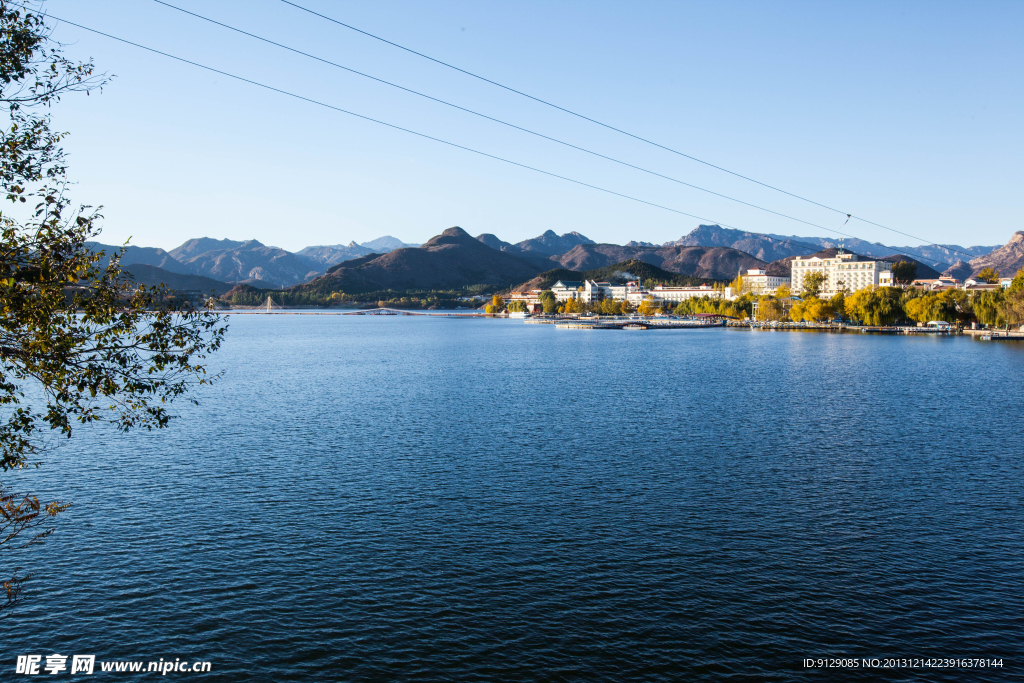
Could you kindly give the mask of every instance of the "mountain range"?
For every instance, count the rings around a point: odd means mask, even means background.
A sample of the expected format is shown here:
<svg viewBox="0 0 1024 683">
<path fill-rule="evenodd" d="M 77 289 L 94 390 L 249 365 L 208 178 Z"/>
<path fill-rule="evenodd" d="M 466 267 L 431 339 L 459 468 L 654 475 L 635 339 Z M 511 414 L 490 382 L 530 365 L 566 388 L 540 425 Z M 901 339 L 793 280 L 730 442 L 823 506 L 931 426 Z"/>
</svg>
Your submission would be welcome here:
<svg viewBox="0 0 1024 683">
<path fill-rule="evenodd" d="M 798 255 L 806 256 L 821 250 L 842 247 L 847 250 L 868 257 L 879 258 L 897 255 L 905 255 L 940 271 L 950 267 L 960 258 L 974 258 L 983 256 L 997 249 L 1000 245 L 992 246 L 928 245 L 912 247 L 893 247 L 854 238 L 833 238 L 789 236 L 746 232 L 714 225 L 701 225 L 687 235 L 665 245 L 708 246 L 727 246 L 744 251 L 762 260 L 771 261 Z"/>
<path fill-rule="evenodd" d="M 294 253 L 253 240 L 242 241 L 204 237 L 192 239 L 169 251 L 157 248 L 130 246 L 123 251 L 122 265 L 151 267 L 132 270 L 138 281 L 148 284 L 171 280 L 173 274 L 210 278 L 202 287 L 179 287 L 221 290 L 239 283 L 265 289 L 305 286 L 348 292 L 411 289 L 457 289 L 474 285 L 493 287 L 512 286 L 555 268 L 584 273 L 634 259 L 678 275 L 730 281 L 737 273 L 753 267 L 782 273 L 795 255 L 834 253 L 837 247 L 835 239 L 751 233 L 713 225 L 700 225 L 684 237 L 660 246 L 647 242 L 632 241 L 624 245 L 597 243 L 576 231 L 559 235 L 550 230 L 537 237 L 512 244 L 488 233 L 473 237 L 460 228 L 451 228 L 422 245 L 408 244 L 388 235 L 369 242 L 311 246 Z M 846 240 L 843 247 L 865 256 L 890 260 L 916 260 L 920 277 L 934 277 L 941 269 L 966 277 L 990 265 L 1011 276 L 1024 265 L 1024 232 L 1019 232 L 1003 247 L 936 245 L 925 247 L 898 248 L 857 240 Z M 91 248 L 109 253 L 118 248 L 91 242 Z M 968 261 L 952 258 L 956 255 L 973 257 Z"/>
<path fill-rule="evenodd" d="M 497 250 L 472 237 L 458 226 L 446 230 L 418 248 L 400 248 L 381 255 L 373 254 L 340 263 L 327 269 L 324 275 L 309 283 L 297 285 L 291 289 L 297 293 L 306 291 L 360 293 L 389 290 L 402 291 L 410 290 L 455 289 L 477 285 L 501 287 L 528 279 L 537 274 L 537 266 L 513 254 Z"/>
<path fill-rule="evenodd" d="M 589 271 L 632 259 L 646 262 L 669 272 L 696 277 L 729 280 L 735 277 L 738 272 L 766 266 L 766 262 L 738 249 L 727 247 L 687 246 L 632 247 L 609 244 L 582 244 L 554 259 L 561 267 L 575 271 Z"/>
<path fill-rule="evenodd" d="M 766 263 L 743 252 L 727 247 L 629 247 L 596 243 L 576 233 L 559 236 L 547 233 L 539 238 L 513 245 L 488 234 L 473 237 L 458 226 L 446 230 L 418 248 L 400 248 L 383 255 L 371 254 L 346 261 L 329 268 L 323 276 L 292 287 L 289 291 L 297 295 L 326 296 L 336 293 L 355 295 L 392 291 L 456 290 L 481 285 L 496 289 L 505 288 L 529 281 L 541 274 L 562 273 L 566 277 L 583 272 L 595 272 L 626 262 L 641 264 L 652 272 L 667 273 L 673 278 L 683 277 L 707 280 L 731 280 L 740 269 L 766 267 Z M 574 245 L 567 253 L 546 255 L 546 251 Z"/>
<path fill-rule="evenodd" d="M 346 245 L 325 245 L 306 247 L 295 254 L 313 266 L 319 266 L 325 269 L 343 261 L 367 255 L 373 253 L 383 254 L 396 249 L 420 247 L 420 244 L 402 242 L 396 238 L 389 236 L 384 236 L 371 241 L 358 244 L 353 241 Z"/>
<path fill-rule="evenodd" d="M 969 265 L 972 275 L 983 269 L 989 267 L 993 268 L 1004 277 L 1011 277 L 1024 267 L 1024 231 L 1016 231 L 1007 244 L 988 253 L 970 260 Z"/>
<path fill-rule="evenodd" d="M 158 248 L 133 246 L 119 247 L 92 242 L 87 245 L 95 251 L 103 251 L 108 257 L 119 249 L 124 249 L 121 260 L 123 266 L 141 265 L 152 266 L 168 273 L 202 276 L 223 283 L 244 283 L 270 288 L 284 287 L 307 281 L 321 275 L 331 266 L 349 259 L 373 253 L 385 253 L 395 249 L 420 246 L 404 243 L 390 235 L 361 244 L 312 246 L 294 253 L 253 240 L 242 241 L 204 237 L 192 239 L 169 251 Z M 140 270 L 139 273 L 156 276 L 157 272 Z"/>
</svg>

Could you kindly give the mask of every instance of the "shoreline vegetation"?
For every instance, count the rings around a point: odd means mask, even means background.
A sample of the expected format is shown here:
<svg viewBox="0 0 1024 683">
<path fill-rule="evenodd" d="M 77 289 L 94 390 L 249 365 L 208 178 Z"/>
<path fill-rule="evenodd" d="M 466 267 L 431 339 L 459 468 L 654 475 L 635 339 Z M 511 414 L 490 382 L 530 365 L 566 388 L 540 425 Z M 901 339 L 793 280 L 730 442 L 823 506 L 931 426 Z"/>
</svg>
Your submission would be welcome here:
<svg viewBox="0 0 1024 683">
<path fill-rule="evenodd" d="M 743 292 L 731 300 L 721 296 L 704 296 L 689 298 L 675 305 L 648 297 L 634 307 L 630 302 L 606 300 L 592 303 L 575 300 L 557 302 L 550 291 L 542 292 L 541 299 L 545 313 L 609 315 L 627 315 L 633 312 L 646 316 L 712 314 L 734 319 L 745 319 L 754 322 L 852 323 L 874 327 L 912 326 L 937 321 L 963 327 L 970 324 L 992 327 L 1020 326 L 1024 321 L 1024 269 L 1020 269 L 1008 287 L 976 292 L 953 289 L 930 291 L 906 285 L 878 287 L 871 286 L 854 291 L 842 291 L 829 298 L 820 297 L 823 278 L 805 278 L 805 288 L 796 296 L 783 284 L 772 294 L 751 293 L 740 275 L 731 284 L 732 291 Z M 496 294 L 487 312 L 500 312 L 504 303 Z M 998 273 L 992 273 L 993 280 L 998 281 Z"/>
<path fill-rule="evenodd" d="M 632 259 L 606 267 L 582 271 L 557 268 L 546 271 L 518 287 L 500 286 L 482 284 L 457 288 L 437 289 L 415 288 L 360 291 L 339 291 L 334 282 L 327 281 L 283 289 L 265 289 L 246 284 L 238 285 L 219 297 L 219 301 L 238 307 L 257 308 L 265 304 L 269 295 L 277 305 L 291 307 L 314 307 L 389 308 L 419 310 L 472 309 L 483 308 L 495 294 L 503 295 L 520 288 L 547 290 L 558 280 L 624 280 L 626 276 L 640 280 L 647 285 L 663 284 L 673 286 L 725 285 L 728 281 L 677 274 L 639 260 Z"/>
<path fill-rule="evenodd" d="M 1024 273 L 1023 269 L 1016 274 L 1008 288 L 976 292 L 953 289 L 930 291 L 907 286 L 870 287 L 850 292 L 840 292 L 829 298 L 819 297 L 821 283 L 813 280 L 797 295 L 783 285 L 772 294 L 759 294 L 744 290 L 743 278 L 739 277 L 729 285 L 742 293 L 730 300 L 721 295 L 726 283 L 696 278 L 684 278 L 714 285 L 714 294 L 689 298 L 675 305 L 648 297 L 638 303 L 610 299 L 589 303 L 576 299 L 558 302 L 549 288 L 538 295 L 545 315 L 580 316 L 664 315 L 687 316 L 702 314 L 761 323 L 842 323 L 878 327 L 912 326 L 937 320 L 957 326 L 975 325 L 994 328 L 1006 328 L 1024 324 Z M 327 308 L 354 310 L 380 308 L 415 310 L 476 310 L 490 314 L 527 313 L 527 306 L 521 301 L 506 302 L 507 289 L 485 298 L 483 286 L 459 291 L 393 292 L 374 292 L 361 295 L 331 295 L 326 303 L 278 290 L 261 290 L 246 285 L 234 289 L 219 301 L 234 308 L 258 309 L 265 305 L 268 295 L 278 307 L 320 309 Z M 577 276 L 590 274 L 559 270 L 543 274 L 539 279 L 548 285 L 568 273 Z M 647 279 L 643 284 L 694 285 L 698 282 L 680 282 L 680 276 L 669 279 Z"/>
<path fill-rule="evenodd" d="M 320 274 L 316 269 L 303 273 L 303 281 L 289 286 L 270 284 L 263 265 L 235 274 L 248 278 L 223 282 L 167 272 L 158 266 L 133 266 L 132 276 L 142 285 L 171 284 L 172 298 L 207 307 L 259 308 L 272 301 L 274 306 L 294 308 L 390 308 L 404 310 L 473 310 L 485 308 L 494 295 L 526 304 L 530 312 L 613 315 L 622 313 L 622 304 L 602 297 L 628 298 L 631 312 L 638 308 L 683 314 L 708 313 L 758 320 L 851 320 L 886 326 L 925 320 L 992 325 L 1012 324 L 1016 318 L 1014 299 L 988 285 L 956 293 L 941 292 L 956 280 L 910 257 L 899 255 L 880 257 L 890 276 L 875 285 L 903 285 L 899 290 L 863 292 L 827 287 L 827 294 L 809 296 L 803 289 L 796 296 L 766 288 L 790 280 L 795 256 L 790 255 L 768 263 L 733 248 L 692 246 L 684 252 L 637 251 L 606 244 L 577 244 L 581 235 L 562 235 L 576 245 L 564 254 L 553 253 L 570 245 L 553 233 L 515 247 L 486 234 L 476 238 L 453 226 L 418 247 L 371 253 L 339 262 Z M 976 284 L 987 271 L 1012 273 L 1024 267 L 1024 231 L 1019 231 L 1006 243 L 978 262 L 962 268 Z M 176 266 L 197 273 L 206 271 L 189 254 L 229 261 L 235 258 L 220 240 L 194 239 L 169 253 L 147 255 L 167 259 L 176 254 L 187 261 Z M 610 286 L 568 297 L 587 300 L 585 304 L 565 302 L 567 292 L 558 282 Z M 542 306 L 538 295 L 555 287 L 561 300 L 557 306 Z M 761 271 L 767 279 L 747 282 L 733 274 Z M 829 247 L 810 256 L 833 258 L 840 249 Z M 631 282 L 630 294 L 610 289 Z M 678 290 L 665 296 L 654 290 L 663 288 Z M 331 257 L 337 257 L 338 249 L 324 247 Z M 930 287 L 925 281 L 934 279 L 943 286 Z M 704 229 L 701 239 L 714 240 Z M 647 292 L 657 300 L 642 301 Z M 679 292 L 697 287 L 707 291 Z M 257 262 L 243 259 L 247 268 Z M 856 278 L 857 286 L 865 284 L 864 278 Z"/>
</svg>

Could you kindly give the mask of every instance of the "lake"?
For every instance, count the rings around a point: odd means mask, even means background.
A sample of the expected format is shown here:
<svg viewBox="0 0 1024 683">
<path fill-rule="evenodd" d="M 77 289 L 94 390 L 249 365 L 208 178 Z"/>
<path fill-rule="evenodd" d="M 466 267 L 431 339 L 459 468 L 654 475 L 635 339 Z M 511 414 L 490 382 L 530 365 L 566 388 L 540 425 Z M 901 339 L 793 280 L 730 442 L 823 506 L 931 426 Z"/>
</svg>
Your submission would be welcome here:
<svg viewBox="0 0 1024 683">
<path fill-rule="evenodd" d="M 1021 674 L 1024 555 L 1022 439 L 1024 344 L 949 339 L 723 329 L 633 332 L 570 330 L 499 319 L 248 315 L 231 317 L 228 339 L 211 364 L 226 374 L 165 431 L 122 436 L 100 428 L 82 429 L 40 469 L 13 478 L 14 485 L 74 502 L 52 538 L 20 561 L 35 577 L 23 606 L 2 623 L 5 668 L 20 654 L 95 654 L 98 660 L 201 660 L 213 662 L 211 674 L 168 673 L 197 680 L 410 680 L 595 681 L 1008 680 Z M 805 670 L 805 658 L 1003 658 L 1003 669 Z"/>
</svg>

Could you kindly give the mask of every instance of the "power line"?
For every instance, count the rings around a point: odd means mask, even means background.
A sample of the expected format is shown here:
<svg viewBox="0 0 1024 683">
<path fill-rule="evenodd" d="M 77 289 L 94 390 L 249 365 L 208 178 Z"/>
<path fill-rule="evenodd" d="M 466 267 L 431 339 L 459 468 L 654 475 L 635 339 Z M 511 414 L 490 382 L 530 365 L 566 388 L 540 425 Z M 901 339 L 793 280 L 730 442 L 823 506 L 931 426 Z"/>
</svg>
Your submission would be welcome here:
<svg viewBox="0 0 1024 683">
<path fill-rule="evenodd" d="M 296 99 L 416 136 L 552 177 L 667 211 L 737 230 L 743 230 L 742 228 L 680 210 L 568 177 L 452 142 L 378 119 L 374 118 L 237 75 L 159 50 L 46 13 L 42 13 L 43 15 L 98 35 L 230 78 Z M 815 252 L 821 250 L 811 245 L 784 240 L 778 242 L 802 246 Z M 853 236 L 826 228 L 822 228 L 844 236 L 858 239 Z"/>
<path fill-rule="evenodd" d="M 830 228 L 698 186 L 567 142 L 455 104 L 343 65 L 252 33 L 171 4 L 162 0 L 154 0 L 154 2 L 207 22 L 288 51 L 424 98 L 553 142 L 578 150 L 597 157 L 719 197 L 819 229 L 832 232 L 855 239 L 856 237 Z"/>
<path fill-rule="evenodd" d="M 972 255 L 913 235 L 884 225 L 805 197 L 701 159 L 606 123 L 511 87 L 404 46 L 287 0 L 280 0 L 285 4 L 330 22 L 423 58 L 495 86 L 621 134 L 747 181 L 842 215 L 919 241 L 926 242 L 926 246 L 942 246 L 955 253 L 971 257 Z"/>
<path fill-rule="evenodd" d="M 597 157 L 700 191 L 822 230 L 830 230 L 830 228 L 705 188 L 636 165 L 505 121 L 388 81 L 260 36 L 176 6 L 162 0 L 152 0 L 156 3 L 263 42 L 343 70 L 430 100 L 488 120 Z"/>
</svg>

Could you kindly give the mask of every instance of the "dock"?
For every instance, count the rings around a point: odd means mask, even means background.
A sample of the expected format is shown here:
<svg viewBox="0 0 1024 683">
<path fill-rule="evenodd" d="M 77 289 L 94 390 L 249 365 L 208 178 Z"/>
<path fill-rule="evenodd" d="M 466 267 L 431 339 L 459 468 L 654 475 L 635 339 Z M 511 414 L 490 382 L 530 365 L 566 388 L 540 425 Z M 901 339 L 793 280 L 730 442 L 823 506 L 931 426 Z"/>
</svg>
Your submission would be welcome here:
<svg viewBox="0 0 1024 683">
<path fill-rule="evenodd" d="M 861 333 L 907 335 L 929 335 L 948 336 L 957 334 L 956 328 L 950 327 L 943 328 L 915 327 L 870 327 L 864 326 L 858 328 Z"/>
<path fill-rule="evenodd" d="M 982 334 L 975 334 L 971 336 L 981 341 L 1013 341 L 1024 342 L 1024 333 L 1017 333 L 993 330 L 985 330 L 972 332 L 982 332 Z"/>
<path fill-rule="evenodd" d="M 624 319 L 620 320 L 561 320 L 551 321 L 557 328 L 566 329 L 617 330 L 634 330 L 638 331 L 649 330 L 682 329 L 699 329 L 725 327 L 723 322 L 712 322 L 700 320 L 672 319 Z"/>
</svg>

